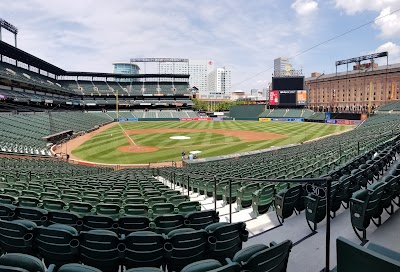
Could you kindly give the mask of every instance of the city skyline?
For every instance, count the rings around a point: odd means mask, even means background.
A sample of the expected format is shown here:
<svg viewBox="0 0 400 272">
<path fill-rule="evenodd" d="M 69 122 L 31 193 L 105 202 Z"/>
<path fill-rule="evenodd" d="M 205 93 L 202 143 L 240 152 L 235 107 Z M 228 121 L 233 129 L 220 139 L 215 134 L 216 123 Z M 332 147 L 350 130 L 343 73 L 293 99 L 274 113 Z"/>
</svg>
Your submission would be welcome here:
<svg viewBox="0 0 400 272">
<path fill-rule="evenodd" d="M 373 1 L 362 0 L 356 1 L 333 0 L 329 1 L 295 0 L 255 2 L 241 1 L 221 1 L 217 2 L 205 1 L 172 1 L 167 3 L 158 1 L 119 1 L 117 5 L 109 5 L 107 1 L 56 1 L 24 0 L 0 3 L 0 9 L 6 12 L 0 16 L 19 28 L 18 41 L 19 48 L 62 68 L 68 70 L 112 72 L 112 62 L 137 57 L 174 57 L 194 59 L 215 59 L 215 67 L 228 66 L 232 68 L 232 90 L 242 89 L 248 91 L 254 88 L 262 89 L 270 83 L 273 70 L 273 59 L 280 57 L 288 57 L 291 64 L 298 69 L 303 68 L 304 76 L 309 77 L 311 72 L 330 73 L 335 70 L 334 61 L 375 52 L 388 51 L 390 64 L 400 62 L 400 13 L 394 13 L 346 35 L 333 40 L 303 54 L 299 54 L 319 43 L 394 11 L 400 7 L 400 2 L 391 0 Z M 13 44 L 12 34 L 2 31 L 3 41 Z"/>
</svg>

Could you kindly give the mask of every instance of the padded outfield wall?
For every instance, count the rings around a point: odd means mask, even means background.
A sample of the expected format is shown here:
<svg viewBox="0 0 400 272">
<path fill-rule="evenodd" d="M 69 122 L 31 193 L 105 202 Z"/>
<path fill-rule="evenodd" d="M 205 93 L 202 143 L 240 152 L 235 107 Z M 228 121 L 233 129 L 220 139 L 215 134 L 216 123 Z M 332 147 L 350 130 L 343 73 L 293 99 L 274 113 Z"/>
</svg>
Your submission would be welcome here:
<svg viewBox="0 0 400 272">
<path fill-rule="evenodd" d="M 257 121 L 260 114 L 265 111 L 265 105 L 237 105 L 235 106 L 231 106 L 230 109 L 230 117 L 234 118 L 236 120 L 253 120 Z"/>
</svg>

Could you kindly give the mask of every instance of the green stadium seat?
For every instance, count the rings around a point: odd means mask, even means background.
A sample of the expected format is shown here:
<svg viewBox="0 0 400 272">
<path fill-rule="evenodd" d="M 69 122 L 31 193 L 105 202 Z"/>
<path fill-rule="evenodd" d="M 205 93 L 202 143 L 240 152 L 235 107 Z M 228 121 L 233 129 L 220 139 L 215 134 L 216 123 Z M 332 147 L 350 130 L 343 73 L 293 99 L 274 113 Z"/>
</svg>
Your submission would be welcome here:
<svg viewBox="0 0 400 272">
<path fill-rule="evenodd" d="M 150 223 L 150 229 L 155 232 L 161 234 L 167 234 L 171 231 L 177 229 L 183 228 L 185 225 L 185 220 L 184 216 L 177 214 L 165 214 L 167 215 L 162 215 L 155 217 L 152 223 Z"/>
<path fill-rule="evenodd" d="M 0 218 L 1 220 L 10 221 L 16 219 L 16 214 L 15 212 L 16 206 L 9 204 L 1 204 L 0 202 Z"/>
<path fill-rule="evenodd" d="M 252 183 L 250 184 L 246 184 L 237 190 L 237 201 L 238 209 L 241 210 L 242 208 L 246 208 L 251 206 L 252 202 L 252 194 L 259 189 L 260 189 L 260 184 L 258 183 Z"/>
<path fill-rule="evenodd" d="M 77 201 L 70 201 L 68 205 L 68 209 L 69 211 L 81 216 L 94 214 L 96 211 L 96 209 L 89 203 Z"/>
<path fill-rule="evenodd" d="M 18 204 L 18 201 L 16 197 L 6 194 L 0 194 L 0 203 L 3 204 L 15 205 Z"/>
<path fill-rule="evenodd" d="M 147 203 L 149 204 L 147 204 L 150 208 L 155 204 L 166 203 L 167 201 L 166 197 L 162 196 L 153 196 L 155 197 L 151 197 L 147 199 Z"/>
<path fill-rule="evenodd" d="M 340 208 L 342 204 L 343 206 L 342 202 L 344 202 L 348 203 L 350 199 L 351 195 L 349 192 L 349 188 L 351 181 L 351 179 L 348 175 L 344 175 L 339 178 L 338 183 L 336 188 L 336 192 L 333 199 L 332 200 L 331 207 L 331 211 L 333 214 L 333 216 L 336 216 L 336 213 Z"/>
<path fill-rule="evenodd" d="M 77 263 L 70 263 L 62 266 L 56 271 L 59 272 L 102 272 L 101 270 L 90 266 Z"/>
<path fill-rule="evenodd" d="M 111 217 L 100 215 L 85 215 L 82 219 L 83 224 L 82 226 L 84 231 L 97 230 L 106 230 L 116 232 L 118 231 L 118 225 Z"/>
<path fill-rule="evenodd" d="M 173 195 L 175 196 L 170 196 L 167 201 L 170 203 L 171 203 L 175 206 L 177 206 L 181 203 L 184 202 L 189 201 L 189 197 L 186 195 Z"/>
<path fill-rule="evenodd" d="M 37 225 L 39 226 L 43 226 L 47 225 L 48 221 L 48 211 L 45 210 L 40 208 L 28 207 L 17 207 L 16 212 L 16 216 L 18 219 L 25 220 L 29 220 L 33 222 Z"/>
<path fill-rule="evenodd" d="M 232 224 L 224 222 L 220 222 L 209 225 L 204 229 L 215 239 L 215 246 L 209 253 L 210 257 L 224 263 L 225 258 L 232 258 L 236 252 L 242 249 L 242 243 L 247 241 L 249 233 L 246 229 L 246 224 L 241 222 Z"/>
<path fill-rule="evenodd" d="M 214 210 L 203 210 L 205 211 L 201 211 L 191 212 L 185 215 L 185 224 L 187 227 L 195 229 L 195 230 L 204 229 L 209 225 L 219 222 L 219 217 L 218 213 Z"/>
<path fill-rule="evenodd" d="M 43 258 L 46 265 L 54 264 L 57 268 L 65 264 L 70 263 L 75 263 L 79 262 L 79 255 L 78 248 L 79 246 L 78 231 L 74 228 L 70 226 L 59 224 L 54 224 L 47 227 L 40 227 L 36 229 L 35 238 L 35 244 L 38 250 L 41 257 Z"/>
<path fill-rule="evenodd" d="M 137 268 L 133 268 L 125 271 L 128 272 L 162 272 L 164 271 L 159 268 L 149 267 L 141 267 Z"/>
<path fill-rule="evenodd" d="M 118 233 L 121 234 L 126 235 L 126 236 L 133 232 L 141 231 L 145 231 L 149 230 L 150 219 L 148 217 L 142 216 L 124 216 L 118 219 Z"/>
<path fill-rule="evenodd" d="M 176 212 L 180 214 L 185 215 L 189 213 L 199 211 L 201 210 L 201 206 L 199 202 L 197 201 L 189 201 L 185 202 L 182 202 L 176 206 Z"/>
<path fill-rule="evenodd" d="M 297 185 L 288 189 L 278 192 L 275 197 L 275 207 L 277 216 L 280 223 L 283 223 L 285 219 L 289 217 L 295 212 L 295 208 L 301 196 L 302 190 L 301 185 Z"/>
<path fill-rule="evenodd" d="M 36 257 L 25 254 L 17 253 L 9 253 L 0 257 L 0 270 L 2 271 L 27 272 L 46 272 L 46 268 L 40 259 L 36 258 Z"/>
<path fill-rule="evenodd" d="M 269 209 L 274 200 L 274 195 L 275 187 L 274 183 L 269 185 L 265 186 L 258 190 L 252 193 L 252 207 L 253 213 L 256 217 L 260 214 L 266 213 Z"/>
<path fill-rule="evenodd" d="M 80 197 L 75 195 L 61 194 L 60 199 L 66 203 L 66 204 L 70 204 L 70 202 L 79 202 L 81 201 Z"/>
<path fill-rule="evenodd" d="M 45 191 L 47 192 L 42 192 L 40 195 L 40 199 L 42 200 L 46 199 L 57 200 L 55 199 L 60 199 L 59 195 L 57 193 L 53 192 L 49 192 Z"/>
<path fill-rule="evenodd" d="M 314 187 L 320 190 L 315 191 L 311 188 L 310 193 L 305 198 L 305 203 L 306 219 L 308 225 L 312 231 L 316 231 L 318 223 L 322 221 L 326 216 L 326 207 L 327 201 L 326 192 L 325 188 L 316 186 L 318 187 Z M 332 203 L 335 198 L 336 191 L 339 183 L 334 183 L 331 187 L 331 194 L 330 198 Z M 311 227 L 310 221 L 313 225 Z M 312 187 L 311 183 L 310 187 Z"/>
<path fill-rule="evenodd" d="M 85 195 L 87 196 L 82 196 L 80 199 L 80 201 L 91 204 L 94 207 L 101 202 L 101 199 L 95 196 L 91 196 Z"/>
<path fill-rule="evenodd" d="M 164 245 L 165 241 L 163 236 L 155 233 L 151 231 L 139 231 L 130 234 L 126 237 L 124 242 L 126 247 L 125 254 L 124 263 L 127 269 L 142 267 L 151 267 L 158 268 L 164 265 L 165 261 Z"/>
<path fill-rule="evenodd" d="M 182 272 L 206 272 L 211 271 L 214 269 L 220 268 L 223 266 L 222 265 L 219 261 L 211 259 L 205 259 L 207 260 L 203 260 L 195 262 L 184 267 L 181 271 Z"/>
<path fill-rule="evenodd" d="M 124 214 L 127 216 L 149 216 L 149 207 L 145 204 L 128 204 L 124 206 Z"/>
<path fill-rule="evenodd" d="M 378 182 L 365 189 L 355 192 L 350 200 L 350 206 L 351 220 L 352 226 L 354 230 L 358 237 L 362 240 L 366 240 L 366 230 L 372 220 L 374 224 L 379 225 L 379 223 L 375 223 L 372 217 L 380 217 L 379 210 L 379 206 L 381 197 L 385 189 L 386 184 L 382 182 Z M 359 231 L 363 232 L 361 237 Z"/>
<path fill-rule="evenodd" d="M 145 199 L 141 197 L 129 197 L 125 199 L 125 204 L 145 204 Z"/>
<path fill-rule="evenodd" d="M 123 209 L 122 211 L 120 206 L 116 204 L 101 203 L 96 205 L 96 211 L 97 215 L 107 216 L 113 218 L 114 220 L 117 219 L 123 214 L 124 210 Z"/>
<path fill-rule="evenodd" d="M 149 211 L 149 215 L 154 218 L 160 215 L 172 214 L 175 213 L 175 206 L 171 203 L 157 203 L 153 205 Z"/>
<path fill-rule="evenodd" d="M 83 222 L 82 221 L 80 217 L 74 213 L 65 211 L 50 211 L 48 214 L 48 224 L 60 224 L 69 226 L 73 227 L 79 231 L 82 229 Z"/>
<path fill-rule="evenodd" d="M 274 242 L 271 243 L 269 248 L 265 245 L 253 245 L 241 250 L 235 254 L 232 260 L 233 262 L 240 263 L 242 271 L 266 271 L 275 272 L 286 271 L 290 252 L 292 247 L 292 243 L 289 239 L 283 242 L 278 244 Z"/>
<path fill-rule="evenodd" d="M 232 182 L 231 185 L 232 189 L 232 193 L 230 194 L 229 189 L 229 184 L 226 185 L 223 189 L 222 194 L 223 204 L 225 205 L 227 204 L 236 202 L 238 191 L 242 186 L 242 182 Z M 231 195 L 232 199 L 230 199 L 230 195 Z M 218 191 L 217 189 L 217 193 L 218 195 Z"/>
<path fill-rule="evenodd" d="M 0 220 L 0 246 L 2 250 L 8 253 L 22 253 L 31 255 L 35 255 L 36 253 L 34 249 L 34 232 L 37 226 L 35 223 L 29 220 L 24 220 L 4 221 Z"/>
<path fill-rule="evenodd" d="M 207 252 L 209 248 L 208 243 L 208 233 L 204 230 L 195 230 L 188 228 L 181 228 L 169 232 L 168 237 L 164 246 L 166 253 L 166 262 L 168 271 L 181 271 L 182 268 L 191 263 L 205 259 Z"/>
<path fill-rule="evenodd" d="M 120 256 L 125 250 L 125 245 L 120 242 L 117 234 L 111 231 L 107 230 L 92 230 L 90 231 L 84 231 L 79 234 L 80 242 L 79 250 L 80 254 L 80 258 L 81 262 L 85 264 L 99 269 L 104 272 L 114 272 L 119 270 L 120 266 Z"/>
</svg>

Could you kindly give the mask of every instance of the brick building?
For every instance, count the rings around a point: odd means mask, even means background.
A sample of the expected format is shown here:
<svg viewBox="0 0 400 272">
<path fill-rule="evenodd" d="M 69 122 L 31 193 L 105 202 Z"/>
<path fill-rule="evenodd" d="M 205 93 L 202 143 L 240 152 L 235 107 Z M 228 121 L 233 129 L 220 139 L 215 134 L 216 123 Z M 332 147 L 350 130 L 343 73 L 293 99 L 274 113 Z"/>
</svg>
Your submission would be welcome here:
<svg viewBox="0 0 400 272">
<path fill-rule="evenodd" d="M 311 77 L 305 79 L 305 83 L 306 87 L 309 91 L 309 108 L 314 110 L 327 111 L 355 112 L 364 112 L 369 111 L 380 105 L 394 101 L 400 101 L 400 96 L 399 92 L 400 86 L 400 63 L 398 64 L 378 66 L 376 64 L 360 66 L 354 66 L 352 71 L 329 74 L 312 73 Z"/>
</svg>

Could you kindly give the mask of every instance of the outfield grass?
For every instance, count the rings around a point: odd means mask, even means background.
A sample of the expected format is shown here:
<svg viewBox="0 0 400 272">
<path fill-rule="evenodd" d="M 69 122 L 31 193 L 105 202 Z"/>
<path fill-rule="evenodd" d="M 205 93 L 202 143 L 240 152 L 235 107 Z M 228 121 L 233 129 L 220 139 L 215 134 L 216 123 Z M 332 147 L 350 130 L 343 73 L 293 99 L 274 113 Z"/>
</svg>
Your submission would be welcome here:
<svg viewBox="0 0 400 272">
<path fill-rule="evenodd" d="M 192 150 L 202 150 L 201 157 L 207 157 L 216 156 L 262 149 L 274 146 L 280 146 L 312 139 L 349 129 L 349 126 L 308 123 L 267 122 L 247 121 L 207 121 L 197 122 L 157 121 L 155 122 L 139 122 L 121 123 L 110 128 L 98 134 L 71 152 L 72 154 L 83 160 L 95 162 L 123 164 L 130 164 L 155 162 L 177 160 L 181 160 L 181 151 L 185 149 L 186 153 Z M 130 135 L 131 139 L 138 145 L 158 147 L 158 151 L 147 153 L 130 153 L 117 150 L 118 147 L 131 145 L 130 144 L 123 132 L 121 126 L 124 130 L 143 129 L 160 129 L 175 128 L 206 129 L 210 132 L 151 133 L 147 133 L 134 135 Z M 243 141 L 237 137 L 218 134 L 213 132 L 213 129 L 257 131 L 286 135 L 287 138 L 249 142 Z M 173 140 L 169 137 L 178 135 L 192 137 L 188 140 Z"/>
</svg>

